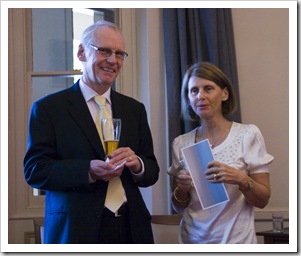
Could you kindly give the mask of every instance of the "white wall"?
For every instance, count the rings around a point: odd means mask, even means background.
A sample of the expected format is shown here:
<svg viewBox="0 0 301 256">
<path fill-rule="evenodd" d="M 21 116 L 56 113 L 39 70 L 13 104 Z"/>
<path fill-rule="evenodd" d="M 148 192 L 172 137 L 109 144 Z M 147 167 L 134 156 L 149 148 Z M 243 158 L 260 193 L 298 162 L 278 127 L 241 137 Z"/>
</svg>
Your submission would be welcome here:
<svg viewBox="0 0 301 256">
<path fill-rule="evenodd" d="M 272 195 L 267 209 L 274 210 L 288 210 L 289 202 L 289 108 L 289 30 L 289 14 L 288 9 L 232 9 L 235 39 L 237 59 L 239 83 L 242 117 L 243 123 L 254 123 L 260 128 L 265 140 L 268 151 L 275 157 L 270 169 Z"/>
<path fill-rule="evenodd" d="M 165 98 L 164 59 L 164 49 L 163 40 L 158 40 L 158 38 L 163 38 L 162 19 L 161 12 L 156 9 L 140 9 L 136 9 L 136 22 L 137 44 L 137 49 L 144 49 L 137 53 L 137 67 L 138 89 L 138 96 L 145 105 L 149 114 L 148 116 L 153 136 L 155 153 L 161 169 L 158 182 L 150 188 L 140 190 L 144 193 L 147 192 L 150 197 L 144 197 L 146 200 L 151 198 L 151 202 L 148 203 L 148 209 L 153 213 L 168 213 L 170 206 L 169 202 L 167 177 L 166 173 L 168 156 L 166 150 L 167 125 L 165 115 Z"/>
</svg>

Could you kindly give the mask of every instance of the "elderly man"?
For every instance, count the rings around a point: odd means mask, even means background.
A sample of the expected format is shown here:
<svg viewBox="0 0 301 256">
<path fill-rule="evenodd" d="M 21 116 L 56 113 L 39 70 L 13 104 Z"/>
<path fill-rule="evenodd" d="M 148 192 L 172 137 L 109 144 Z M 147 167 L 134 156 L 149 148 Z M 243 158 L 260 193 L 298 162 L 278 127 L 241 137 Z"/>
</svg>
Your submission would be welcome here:
<svg viewBox="0 0 301 256">
<path fill-rule="evenodd" d="M 114 91 L 111 87 L 119 73 L 124 61 L 127 56 L 123 35 L 117 26 L 108 22 L 100 21 L 87 28 L 83 33 L 81 43 L 78 50 L 78 57 L 83 65 L 83 76 L 70 88 L 48 96 L 33 104 L 29 124 L 28 149 L 24 159 L 25 178 L 29 185 L 46 191 L 45 228 L 45 243 L 87 243 L 91 244 L 102 243 L 154 243 L 149 214 L 138 187 L 147 187 L 152 185 L 158 180 L 159 168 L 153 150 L 153 143 L 145 108 L 143 104 L 131 98 Z M 110 155 L 110 161 L 106 161 L 106 153 L 96 126 L 98 112 L 100 108 L 105 108 L 113 118 L 119 118 L 123 121 L 119 144 L 119 148 Z M 119 180 L 119 188 L 122 192 L 122 200 L 120 208 L 113 210 L 106 206 L 107 196 L 117 194 L 117 189 L 109 190 L 109 184 L 114 179 Z M 105 106 L 100 107 L 96 99 L 100 96 L 104 97 Z M 117 166 L 125 162 L 122 167 Z"/>
</svg>

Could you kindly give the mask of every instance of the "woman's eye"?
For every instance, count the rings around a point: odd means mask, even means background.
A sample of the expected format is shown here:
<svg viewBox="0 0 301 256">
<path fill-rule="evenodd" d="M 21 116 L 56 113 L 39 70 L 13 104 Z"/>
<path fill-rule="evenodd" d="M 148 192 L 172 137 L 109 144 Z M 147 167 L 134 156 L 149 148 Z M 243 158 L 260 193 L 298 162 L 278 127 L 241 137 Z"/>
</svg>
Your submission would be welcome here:
<svg viewBox="0 0 301 256">
<path fill-rule="evenodd" d="M 198 89 L 194 88 L 192 88 L 190 92 L 190 93 L 194 95 L 197 94 L 198 94 Z"/>
</svg>

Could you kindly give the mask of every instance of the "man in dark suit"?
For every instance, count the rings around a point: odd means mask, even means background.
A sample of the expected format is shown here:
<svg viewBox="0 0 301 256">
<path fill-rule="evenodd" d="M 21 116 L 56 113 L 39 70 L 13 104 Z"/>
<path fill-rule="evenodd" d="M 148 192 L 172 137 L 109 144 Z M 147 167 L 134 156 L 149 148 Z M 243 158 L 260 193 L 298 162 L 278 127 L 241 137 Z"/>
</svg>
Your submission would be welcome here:
<svg viewBox="0 0 301 256">
<path fill-rule="evenodd" d="M 158 180 L 159 168 L 153 152 L 153 144 L 144 104 L 110 89 L 120 70 L 127 55 L 124 51 L 125 47 L 124 39 L 120 30 L 114 24 L 102 21 L 94 24 L 84 31 L 78 53 L 78 57 L 83 65 L 83 77 L 70 88 L 48 96 L 34 103 L 32 109 L 29 124 L 28 149 L 24 159 L 24 172 L 26 181 L 34 188 L 46 190 L 45 224 L 44 237 L 45 243 L 154 243 L 149 214 L 138 187 L 147 187 L 152 185 Z M 110 162 L 105 161 L 106 157 L 102 143 L 95 124 L 96 115 L 98 106 L 93 98 L 98 95 L 106 97 L 106 105 L 114 118 L 119 118 L 123 121 L 118 149 L 111 154 Z M 112 212 L 105 207 L 105 200 L 109 181 L 115 176 L 120 177 L 124 191 L 124 202 L 117 212 Z M 116 166 L 126 160 L 126 165 L 112 172 Z"/>
</svg>

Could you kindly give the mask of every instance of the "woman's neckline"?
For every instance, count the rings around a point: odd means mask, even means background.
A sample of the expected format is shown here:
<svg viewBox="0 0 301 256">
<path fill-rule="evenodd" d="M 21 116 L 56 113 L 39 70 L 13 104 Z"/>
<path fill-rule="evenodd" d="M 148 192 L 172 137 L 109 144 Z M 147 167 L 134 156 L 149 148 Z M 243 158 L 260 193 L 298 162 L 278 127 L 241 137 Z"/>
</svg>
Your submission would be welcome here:
<svg viewBox="0 0 301 256">
<path fill-rule="evenodd" d="M 210 145 L 212 149 L 215 148 L 224 142 L 227 138 L 231 130 L 233 123 L 232 121 L 228 121 L 227 119 L 226 125 L 227 123 L 226 127 L 223 127 L 217 131 L 213 131 L 208 132 L 202 125 L 197 128 L 196 129 L 195 142 L 198 142 L 203 140 L 208 139 Z"/>
</svg>

